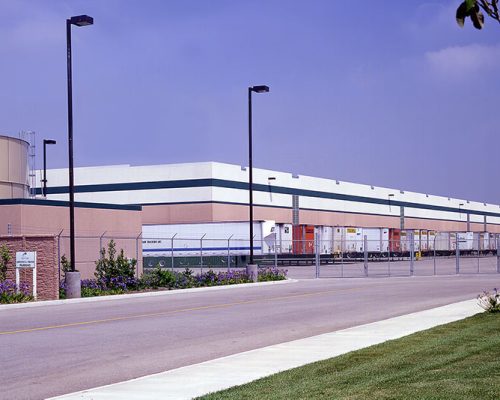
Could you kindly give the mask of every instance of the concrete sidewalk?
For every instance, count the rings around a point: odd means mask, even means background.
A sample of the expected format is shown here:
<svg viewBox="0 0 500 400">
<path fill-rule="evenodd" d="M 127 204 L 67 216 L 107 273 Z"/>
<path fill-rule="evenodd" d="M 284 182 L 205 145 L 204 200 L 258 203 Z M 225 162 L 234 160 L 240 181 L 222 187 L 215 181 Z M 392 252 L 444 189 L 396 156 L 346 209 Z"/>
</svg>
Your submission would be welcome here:
<svg viewBox="0 0 500 400">
<path fill-rule="evenodd" d="M 282 371 L 343 354 L 404 336 L 440 325 L 466 318 L 482 311 L 475 299 L 453 304 L 338 331 L 266 347 L 152 375 L 114 384 L 57 397 L 52 399 L 108 399 L 188 399 L 249 382 Z"/>
</svg>

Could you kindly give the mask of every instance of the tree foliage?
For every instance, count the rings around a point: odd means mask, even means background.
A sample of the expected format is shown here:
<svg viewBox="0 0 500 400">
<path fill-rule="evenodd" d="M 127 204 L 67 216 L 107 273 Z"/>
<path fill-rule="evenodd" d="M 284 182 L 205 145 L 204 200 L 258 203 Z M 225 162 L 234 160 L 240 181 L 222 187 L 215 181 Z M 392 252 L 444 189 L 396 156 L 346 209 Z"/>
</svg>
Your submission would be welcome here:
<svg viewBox="0 0 500 400">
<path fill-rule="evenodd" d="M 476 29 L 483 29 L 485 18 L 482 10 L 489 16 L 500 23 L 500 18 L 498 6 L 499 0 L 464 0 L 459 6 L 456 13 L 456 20 L 459 26 L 463 27 L 467 18 L 470 18 L 473 25 Z"/>
<path fill-rule="evenodd" d="M 0 247 L 0 281 L 2 281 L 6 279 L 7 267 L 8 264 L 11 259 L 11 256 L 8 248 L 5 244 Z"/>
</svg>

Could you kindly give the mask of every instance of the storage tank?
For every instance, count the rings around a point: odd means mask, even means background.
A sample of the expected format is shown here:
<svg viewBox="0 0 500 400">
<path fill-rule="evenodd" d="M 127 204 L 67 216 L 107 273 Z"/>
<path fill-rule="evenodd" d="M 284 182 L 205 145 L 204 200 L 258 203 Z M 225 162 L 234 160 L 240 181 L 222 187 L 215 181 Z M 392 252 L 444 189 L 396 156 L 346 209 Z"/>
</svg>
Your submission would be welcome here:
<svg viewBox="0 0 500 400">
<path fill-rule="evenodd" d="M 23 140 L 7 136 L 0 135 L 0 199 L 27 198 L 29 195 L 28 155 L 29 143 Z"/>
</svg>

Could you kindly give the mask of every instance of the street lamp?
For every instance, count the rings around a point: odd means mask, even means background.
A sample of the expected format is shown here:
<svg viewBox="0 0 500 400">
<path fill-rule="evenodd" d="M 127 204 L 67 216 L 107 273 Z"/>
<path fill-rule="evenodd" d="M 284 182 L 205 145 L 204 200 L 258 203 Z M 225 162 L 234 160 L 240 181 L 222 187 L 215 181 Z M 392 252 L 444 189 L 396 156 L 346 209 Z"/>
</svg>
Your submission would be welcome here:
<svg viewBox="0 0 500 400">
<path fill-rule="evenodd" d="M 74 16 L 66 20 L 67 57 L 67 81 L 68 103 L 68 135 L 69 169 L 69 192 L 70 214 L 70 252 L 71 274 L 66 273 L 67 297 L 80 297 L 80 274 L 76 272 L 75 263 L 76 258 L 75 253 L 75 235 L 74 212 L 74 187 L 73 154 L 73 122 L 72 99 L 72 78 L 71 45 L 71 24 L 79 27 L 92 25 L 94 21 L 93 18 L 87 15 L 80 15 Z"/>
<path fill-rule="evenodd" d="M 249 145 L 249 214 L 250 236 L 250 261 L 247 267 L 247 273 L 252 276 L 254 281 L 257 281 L 257 274 L 258 272 L 257 267 L 254 263 L 253 238 L 254 234 L 253 233 L 253 170 L 252 147 L 252 92 L 259 93 L 265 93 L 269 92 L 269 87 L 264 85 L 260 85 L 256 86 L 248 87 L 248 103 Z"/>
<path fill-rule="evenodd" d="M 43 142 L 43 178 L 42 182 L 43 182 L 42 194 L 45 198 L 47 195 L 47 186 L 46 165 L 46 145 L 55 145 L 57 141 L 49 139 L 44 139 Z"/>
</svg>

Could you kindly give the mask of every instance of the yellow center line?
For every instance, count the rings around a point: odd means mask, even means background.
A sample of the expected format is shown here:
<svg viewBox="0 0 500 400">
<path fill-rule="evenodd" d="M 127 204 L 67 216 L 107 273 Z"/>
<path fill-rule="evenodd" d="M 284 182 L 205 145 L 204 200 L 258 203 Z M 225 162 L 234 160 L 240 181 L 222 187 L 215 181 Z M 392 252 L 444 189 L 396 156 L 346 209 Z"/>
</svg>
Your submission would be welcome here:
<svg viewBox="0 0 500 400">
<path fill-rule="evenodd" d="M 314 292 L 292 295 L 272 297 L 252 300 L 239 301 L 230 303 L 193 307 L 161 312 L 139 314 L 127 316 L 77 322 L 64 324 L 31 328 L 0 332 L 0 335 L 6 335 L 55 329 L 96 324 L 110 322 L 129 320 L 140 318 L 144 318 L 169 315 L 204 310 L 226 308 L 241 305 L 253 304 L 265 301 L 276 301 L 310 297 L 339 292 L 353 291 L 365 289 L 365 287 L 353 287 L 355 288 L 338 289 Z"/>
</svg>

